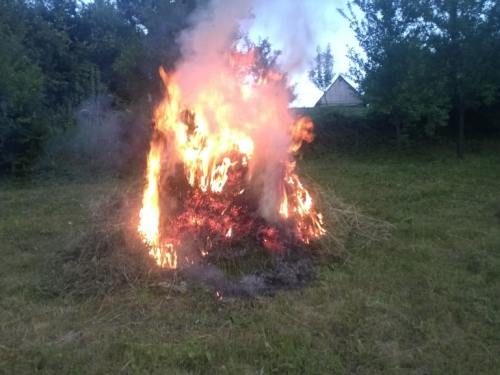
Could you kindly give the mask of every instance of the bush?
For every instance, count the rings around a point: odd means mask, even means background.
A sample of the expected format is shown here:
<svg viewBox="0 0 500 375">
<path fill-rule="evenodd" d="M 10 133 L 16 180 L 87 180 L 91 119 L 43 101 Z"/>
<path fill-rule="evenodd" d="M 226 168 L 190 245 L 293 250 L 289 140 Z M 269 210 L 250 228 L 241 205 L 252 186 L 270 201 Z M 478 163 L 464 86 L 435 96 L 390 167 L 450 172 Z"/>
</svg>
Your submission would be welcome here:
<svg viewBox="0 0 500 375">
<path fill-rule="evenodd" d="M 82 105 L 76 116 L 76 126 L 62 131 L 51 138 L 46 148 L 46 156 L 39 167 L 43 169 L 74 170 L 99 174 L 104 173 L 112 173 L 119 174 L 126 173 L 129 169 L 144 171 L 149 144 L 151 121 L 139 114 L 128 112 L 121 112 L 110 109 L 111 99 L 106 96 L 86 102 Z"/>
</svg>

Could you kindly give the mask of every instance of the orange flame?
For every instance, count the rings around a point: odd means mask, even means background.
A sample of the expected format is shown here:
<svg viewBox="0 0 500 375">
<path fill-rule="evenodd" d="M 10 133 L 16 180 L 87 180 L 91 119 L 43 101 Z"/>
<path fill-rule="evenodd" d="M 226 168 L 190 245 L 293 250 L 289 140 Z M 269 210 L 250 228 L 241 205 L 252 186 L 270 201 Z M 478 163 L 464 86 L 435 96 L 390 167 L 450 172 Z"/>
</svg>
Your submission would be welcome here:
<svg viewBox="0 0 500 375">
<path fill-rule="evenodd" d="M 177 256 L 173 249 L 173 245 L 169 243 L 160 243 L 159 226 L 160 212 L 158 202 L 158 180 L 161 164 L 161 149 L 158 147 L 152 148 L 148 158 L 148 183 L 144 192 L 143 201 L 143 207 L 140 212 L 140 223 L 138 229 L 143 238 L 144 242 L 151 247 L 150 254 L 155 258 L 158 265 L 162 267 L 177 268 Z"/>
<path fill-rule="evenodd" d="M 184 93 L 180 88 L 180 78 L 174 74 L 168 75 L 160 68 L 160 74 L 166 87 L 167 95 L 161 104 L 156 108 L 154 117 L 156 136 L 152 138 L 147 170 L 147 180 L 140 217 L 139 232 L 159 266 L 169 268 L 177 268 L 177 240 L 167 237 L 168 228 L 160 227 L 162 213 L 159 194 L 160 174 L 172 173 L 170 165 L 182 163 L 187 182 L 194 188 L 206 194 L 223 194 L 232 170 L 246 170 L 245 180 L 251 191 L 261 189 L 263 194 L 267 194 L 269 189 L 276 189 L 278 198 L 261 199 L 260 204 L 272 205 L 262 212 L 274 212 L 285 219 L 294 221 L 298 238 L 307 242 L 324 234 L 322 216 L 315 211 L 312 198 L 294 172 L 295 163 L 290 155 L 296 154 L 303 141 L 311 142 L 314 137 L 312 121 L 307 117 L 301 117 L 294 123 L 287 108 L 287 96 L 281 93 L 282 85 L 277 84 L 283 77 L 280 73 L 271 71 L 251 84 L 247 83 L 238 83 L 234 76 L 227 72 L 214 72 L 201 87 L 185 94 L 188 107 L 183 104 Z M 255 59 L 256 53 L 252 51 L 247 55 L 239 53 L 231 57 L 229 65 L 232 69 L 239 64 L 248 64 Z M 263 176 L 255 182 L 258 173 L 283 173 L 276 187 L 269 176 Z M 202 217 L 193 216 L 189 222 L 193 225 L 203 221 Z M 223 235 L 232 237 L 232 226 Z M 208 252 L 202 249 L 201 253 L 204 257 Z M 272 157 L 277 163 L 267 162 Z M 241 189 L 237 194 L 241 194 L 248 189 Z"/>
</svg>

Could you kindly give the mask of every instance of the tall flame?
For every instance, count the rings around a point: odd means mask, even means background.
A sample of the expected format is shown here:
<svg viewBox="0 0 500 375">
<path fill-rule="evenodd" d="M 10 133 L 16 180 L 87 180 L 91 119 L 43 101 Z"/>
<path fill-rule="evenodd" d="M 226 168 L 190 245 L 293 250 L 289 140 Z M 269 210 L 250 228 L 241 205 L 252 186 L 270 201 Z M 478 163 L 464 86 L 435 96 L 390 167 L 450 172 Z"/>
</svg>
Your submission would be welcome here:
<svg viewBox="0 0 500 375">
<path fill-rule="evenodd" d="M 158 181 L 161 165 L 161 149 L 158 147 L 152 147 L 148 159 L 148 182 L 144 192 L 143 203 L 143 207 L 140 212 L 140 223 L 138 229 L 144 240 L 151 248 L 150 253 L 156 260 L 158 265 L 162 267 L 177 268 L 177 256 L 173 249 L 172 243 L 162 243 L 160 240 L 160 231 L 159 229 L 160 217 L 158 187 Z"/>
<path fill-rule="evenodd" d="M 181 164 L 186 179 L 191 187 L 205 194 L 225 194 L 225 187 L 233 176 L 237 176 L 245 188 L 236 191 L 237 196 L 247 190 L 259 198 L 259 214 L 271 223 L 280 220 L 294 220 L 296 231 L 296 236 L 306 243 L 324 234 L 322 216 L 315 211 L 312 198 L 294 172 L 295 164 L 292 155 L 297 153 L 303 140 L 309 142 L 314 138 L 313 125 L 309 118 L 301 117 L 295 122 L 287 108 L 288 98 L 280 73 L 269 71 L 254 81 L 238 79 L 245 67 L 255 61 L 256 54 L 253 50 L 247 54 L 238 53 L 230 56 L 227 70 L 213 72 L 193 90 L 187 91 L 181 90 L 176 74 L 168 75 L 160 68 L 160 73 L 168 93 L 155 112 L 155 135 L 152 140 L 148 159 L 147 180 L 140 217 L 139 232 L 159 266 L 169 268 L 177 268 L 177 238 L 167 238 L 168 228 L 163 227 L 166 222 L 160 197 L 161 190 L 160 181 L 165 181 L 164 176 L 172 176 L 176 173 L 175 166 Z M 226 226 L 223 236 L 229 238 L 239 232 L 234 226 Z M 192 216 L 192 225 L 197 225 L 207 218 Z"/>
</svg>

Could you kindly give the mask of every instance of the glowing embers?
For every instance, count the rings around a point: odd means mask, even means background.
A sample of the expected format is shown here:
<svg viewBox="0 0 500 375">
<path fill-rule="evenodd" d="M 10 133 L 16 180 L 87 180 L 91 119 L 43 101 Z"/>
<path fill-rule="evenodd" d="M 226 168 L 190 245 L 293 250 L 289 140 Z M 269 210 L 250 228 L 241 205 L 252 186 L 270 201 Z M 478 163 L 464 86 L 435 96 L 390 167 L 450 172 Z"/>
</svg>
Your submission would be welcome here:
<svg viewBox="0 0 500 375">
<path fill-rule="evenodd" d="M 276 222 L 270 223 L 258 215 L 258 193 L 251 187 L 244 189 L 247 183 L 248 168 L 238 164 L 228 171 L 227 180 L 222 193 L 205 192 L 198 186 L 190 186 L 185 175 L 180 174 L 166 178 L 160 189 L 159 209 L 162 213 L 159 226 L 161 234 L 156 242 L 147 242 L 151 247 L 150 254 L 155 258 L 158 265 L 168 268 L 175 268 L 190 264 L 196 258 L 208 262 L 216 262 L 221 258 L 227 258 L 236 253 L 247 253 L 259 248 L 269 251 L 281 253 L 291 248 L 296 248 L 322 235 L 324 229 L 314 224 L 321 221 L 320 217 L 311 215 L 312 200 L 305 189 L 299 184 L 296 176 L 290 177 L 294 184 L 286 184 L 283 193 L 284 201 L 289 203 L 285 207 L 290 213 L 289 217 L 279 216 Z"/>
</svg>

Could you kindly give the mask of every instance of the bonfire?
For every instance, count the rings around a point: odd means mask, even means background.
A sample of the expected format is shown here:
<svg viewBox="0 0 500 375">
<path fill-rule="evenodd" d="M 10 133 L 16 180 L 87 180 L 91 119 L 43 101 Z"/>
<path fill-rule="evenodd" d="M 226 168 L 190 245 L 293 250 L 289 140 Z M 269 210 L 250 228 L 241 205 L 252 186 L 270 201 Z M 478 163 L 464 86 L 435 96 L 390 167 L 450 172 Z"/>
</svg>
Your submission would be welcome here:
<svg viewBox="0 0 500 375">
<path fill-rule="evenodd" d="M 258 51 L 254 48 L 247 52 L 235 51 L 224 56 L 223 62 L 204 70 L 201 81 L 194 82 L 193 78 L 159 70 L 165 86 L 165 99 L 156 109 L 154 117 L 155 126 L 147 162 L 147 182 L 144 190 L 138 230 L 159 267 L 174 269 L 219 256 L 222 252 L 245 253 L 256 247 L 278 254 L 305 247 L 325 234 L 322 215 L 316 210 L 313 198 L 294 171 L 296 166 L 294 158 L 304 141 L 311 142 L 314 136 L 311 118 L 296 116 L 289 110 L 290 92 L 285 85 L 286 77 L 274 69 L 257 69 Z"/>
<path fill-rule="evenodd" d="M 313 124 L 310 118 L 297 116 L 289 107 L 292 97 L 286 77 L 274 63 L 266 64 L 265 51 L 261 52 L 251 43 L 235 44 L 235 32 L 240 26 L 240 21 L 251 16 L 252 2 L 207 2 L 207 7 L 189 20 L 190 26 L 178 37 L 182 58 L 171 72 L 159 71 L 165 87 L 165 98 L 156 108 L 147 166 L 145 186 L 136 191 L 135 187 L 111 194 L 92 210 L 93 226 L 76 245 L 69 247 L 60 284 L 62 292 L 89 294 L 109 293 L 122 285 L 142 285 L 184 291 L 187 281 L 212 287 L 218 299 L 222 296 L 243 296 L 271 293 L 276 290 L 304 286 L 314 278 L 317 262 L 339 261 L 346 255 L 344 242 L 354 232 L 353 240 L 364 239 L 371 241 L 387 237 L 386 225 L 362 216 L 353 206 L 342 203 L 331 189 L 319 188 L 309 178 L 305 185 L 297 175 L 295 160 L 303 142 L 312 142 L 314 138 Z M 295 59 L 288 61 L 288 71 L 306 58 L 299 45 L 293 45 Z M 326 214 L 324 221 L 320 209 Z"/>
</svg>

